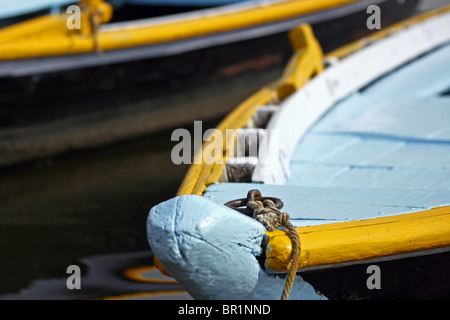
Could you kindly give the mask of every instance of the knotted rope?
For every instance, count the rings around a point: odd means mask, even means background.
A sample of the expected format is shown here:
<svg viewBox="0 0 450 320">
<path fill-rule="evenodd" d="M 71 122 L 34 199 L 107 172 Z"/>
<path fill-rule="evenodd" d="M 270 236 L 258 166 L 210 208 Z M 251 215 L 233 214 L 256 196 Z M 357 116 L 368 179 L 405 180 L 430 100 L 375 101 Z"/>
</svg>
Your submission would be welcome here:
<svg viewBox="0 0 450 320">
<path fill-rule="evenodd" d="M 290 216 L 288 213 L 280 211 L 276 206 L 273 201 L 269 199 L 266 199 L 262 201 L 247 201 L 247 207 L 253 211 L 253 217 L 258 221 L 262 223 L 269 232 L 281 227 L 285 227 L 287 230 L 292 242 L 293 253 L 293 257 L 289 271 L 286 279 L 285 284 L 281 298 L 281 300 L 288 300 L 295 278 L 300 261 L 301 245 L 297 231 L 289 220 Z"/>
<path fill-rule="evenodd" d="M 102 58 L 105 56 L 103 50 L 100 45 L 99 40 L 99 28 L 101 24 L 106 23 L 111 19 L 113 11 L 112 6 L 108 3 L 104 2 L 104 0 L 82 0 L 79 5 L 82 10 L 83 14 L 83 27 L 80 31 L 84 34 L 89 34 L 92 36 L 94 49 L 99 57 Z"/>
</svg>

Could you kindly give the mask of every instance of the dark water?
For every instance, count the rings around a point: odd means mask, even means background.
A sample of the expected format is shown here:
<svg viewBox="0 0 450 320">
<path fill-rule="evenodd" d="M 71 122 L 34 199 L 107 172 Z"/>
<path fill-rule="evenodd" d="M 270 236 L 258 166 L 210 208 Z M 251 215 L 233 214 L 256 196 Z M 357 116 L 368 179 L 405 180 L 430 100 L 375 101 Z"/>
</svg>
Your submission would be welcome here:
<svg viewBox="0 0 450 320">
<path fill-rule="evenodd" d="M 155 205 L 175 196 L 189 165 L 174 165 L 171 158 L 171 152 L 176 143 L 171 141 L 171 132 L 177 128 L 184 128 L 193 133 L 193 120 L 203 120 L 202 131 L 216 126 L 227 113 L 260 88 L 279 77 L 282 71 L 282 64 L 280 60 L 276 65 L 264 69 L 251 71 L 235 77 L 228 77 L 205 86 L 176 91 L 166 96 L 165 112 L 155 113 L 154 119 L 137 117 L 137 123 L 146 121 L 148 125 L 164 122 L 163 128 L 146 135 L 101 147 L 54 156 L 46 156 L 41 159 L 17 165 L 0 168 L 0 299 L 86 299 L 112 297 L 138 293 L 162 293 L 144 297 L 158 299 L 184 299 L 190 297 L 180 293 L 180 285 L 172 283 L 154 283 L 138 281 L 125 277 L 125 271 L 131 268 L 153 265 L 153 256 L 146 237 L 146 220 L 150 209 Z M 68 290 L 66 284 L 67 277 L 66 269 L 72 263 L 81 267 L 81 290 Z M 151 98 L 142 105 L 155 103 Z M 158 103 L 162 104 L 163 98 L 159 98 Z M 166 123 L 174 123 L 172 128 Z M 167 117 L 174 117 L 170 122 Z"/>
<path fill-rule="evenodd" d="M 114 271 L 120 280 L 120 271 L 127 266 L 153 264 L 152 256 L 146 238 L 145 222 L 149 209 L 157 203 L 174 196 L 187 168 L 185 165 L 173 166 L 170 156 L 171 147 L 170 132 L 162 132 L 151 136 L 101 149 L 76 153 L 6 169 L 0 170 L 0 250 L 2 258 L 0 262 L 0 294 L 17 293 L 37 279 L 62 278 L 61 284 L 65 286 L 67 265 L 75 264 L 85 267 L 79 259 L 100 254 L 142 252 L 138 256 L 123 258 Z M 90 290 L 71 292 L 79 297 L 92 297 L 119 293 L 120 289 L 113 283 L 96 293 L 93 283 Z M 56 298 L 53 293 L 44 291 L 25 296 L 29 298 Z M 21 294 L 0 296 L 0 298 L 21 298 Z M 66 293 L 65 298 L 71 295 Z"/>
</svg>

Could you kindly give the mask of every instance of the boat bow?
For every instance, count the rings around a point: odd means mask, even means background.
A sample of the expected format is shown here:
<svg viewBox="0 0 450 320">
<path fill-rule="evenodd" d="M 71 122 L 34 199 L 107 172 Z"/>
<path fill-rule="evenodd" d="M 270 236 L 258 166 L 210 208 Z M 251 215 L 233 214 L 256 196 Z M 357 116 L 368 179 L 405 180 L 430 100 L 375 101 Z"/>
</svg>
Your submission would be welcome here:
<svg viewBox="0 0 450 320">
<path fill-rule="evenodd" d="M 262 224 L 247 216 L 217 203 L 207 198 L 194 195 L 185 195 L 171 199 L 152 208 L 149 215 L 147 223 L 149 241 L 153 251 L 157 255 L 159 260 L 175 279 L 196 299 L 279 299 L 284 286 L 284 279 L 268 275 L 261 267 L 258 259 L 263 253 L 263 244 L 265 237 L 265 229 Z M 298 275 L 290 295 L 290 299 L 324 299 L 316 291 Z"/>
</svg>

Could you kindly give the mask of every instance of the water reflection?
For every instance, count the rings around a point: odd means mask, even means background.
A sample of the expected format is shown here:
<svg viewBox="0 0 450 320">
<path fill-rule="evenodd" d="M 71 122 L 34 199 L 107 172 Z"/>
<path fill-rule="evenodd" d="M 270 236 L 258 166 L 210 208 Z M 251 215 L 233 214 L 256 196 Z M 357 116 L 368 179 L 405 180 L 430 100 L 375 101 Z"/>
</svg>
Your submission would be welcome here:
<svg viewBox="0 0 450 320">
<path fill-rule="evenodd" d="M 192 298 L 172 279 L 164 276 L 152 265 L 153 257 L 149 250 L 127 253 L 102 254 L 81 258 L 77 262 L 82 269 L 80 285 L 80 290 L 69 290 L 66 285 L 67 277 L 43 279 L 32 281 L 30 285 L 16 293 L 0 295 L 0 299 L 105 299 L 109 300 L 124 299 L 134 300 L 139 299 L 151 300 L 156 299 L 171 299 L 184 300 Z"/>
</svg>

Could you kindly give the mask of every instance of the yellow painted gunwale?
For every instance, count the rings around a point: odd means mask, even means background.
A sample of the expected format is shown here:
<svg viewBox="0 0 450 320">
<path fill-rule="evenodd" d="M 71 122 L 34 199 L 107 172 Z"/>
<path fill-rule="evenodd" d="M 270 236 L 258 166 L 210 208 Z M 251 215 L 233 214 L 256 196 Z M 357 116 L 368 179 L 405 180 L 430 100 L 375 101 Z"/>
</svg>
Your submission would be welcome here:
<svg viewBox="0 0 450 320">
<path fill-rule="evenodd" d="M 450 246 L 450 206 L 413 213 L 406 213 L 387 217 L 341 223 L 325 224 L 317 226 L 297 228 L 302 242 L 301 262 L 300 268 L 382 257 L 404 253 Z M 228 128 L 236 129 L 244 126 L 257 108 L 271 101 L 279 100 L 277 89 L 290 77 L 285 76 L 279 80 L 261 89 L 241 104 L 217 126 L 222 131 Z M 189 169 L 176 195 L 191 194 L 202 195 L 208 185 L 218 182 L 224 168 L 223 164 L 206 165 L 202 164 L 193 164 Z M 450 5 L 406 20 L 374 34 L 346 45 L 326 55 L 324 59 L 336 57 L 340 59 L 351 54 L 367 45 L 385 37 L 392 33 L 450 10 Z M 271 270 L 283 272 L 287 271 L 291 258 L 291 243 L 289 237 L 282 231 L 267 232 L 266 264 Z M 301 77 L 300 69 L 292 69 L 292 77 Z M 305 56 L 294 55 L 293 59 L 301 59 Z M 232 149 L 233 145 L 227 142 L 226 149 Z M 163 266 L 159 263 L 159 268 L 167 274 Z"/>
<path fill-rule="evenodd" d="M 96 36 L 99 48 L 104 51 L 167 42 L 216 33 L 225 32 L 239 29 L 283 20 L 306 14 L 329 9 L 351 3 L 357 0 L 292 0 L 251 8 L 236 12 L 204 17 L 198 19 L 168 23 L 159 25 L 143 26 L 136 26 L 136 28 L 126 28 L 119 30 L 104 31 L 100 29 Z M 16 59 L 68 54 L 73 54 L 91 52 L 95 51 L 95 43 L 93 39 L 93 35 L 85 32 L 78 32 L 67 28 L 67 14 L 46 16 L 4 28 L 0 32 L 0 60 Z"/>
<path fill-rule="evenodd" d="M 394 255 L 446 247 L 450 246 L 450 206 L 446 206 L 423 211 L 370 219 L 297 228 L 301 241 L 301 255 L 299 268 L 332 264 L 384 257 Z M 289 270 L 292 254 L 291 241 L 289 237 L 284 231 L 277 230 L 272 232 L 267 232 L 268 238 L 266 242 L 267 247 L 265 265 L 273 271 L 284 272 Z"/>
</svg>

